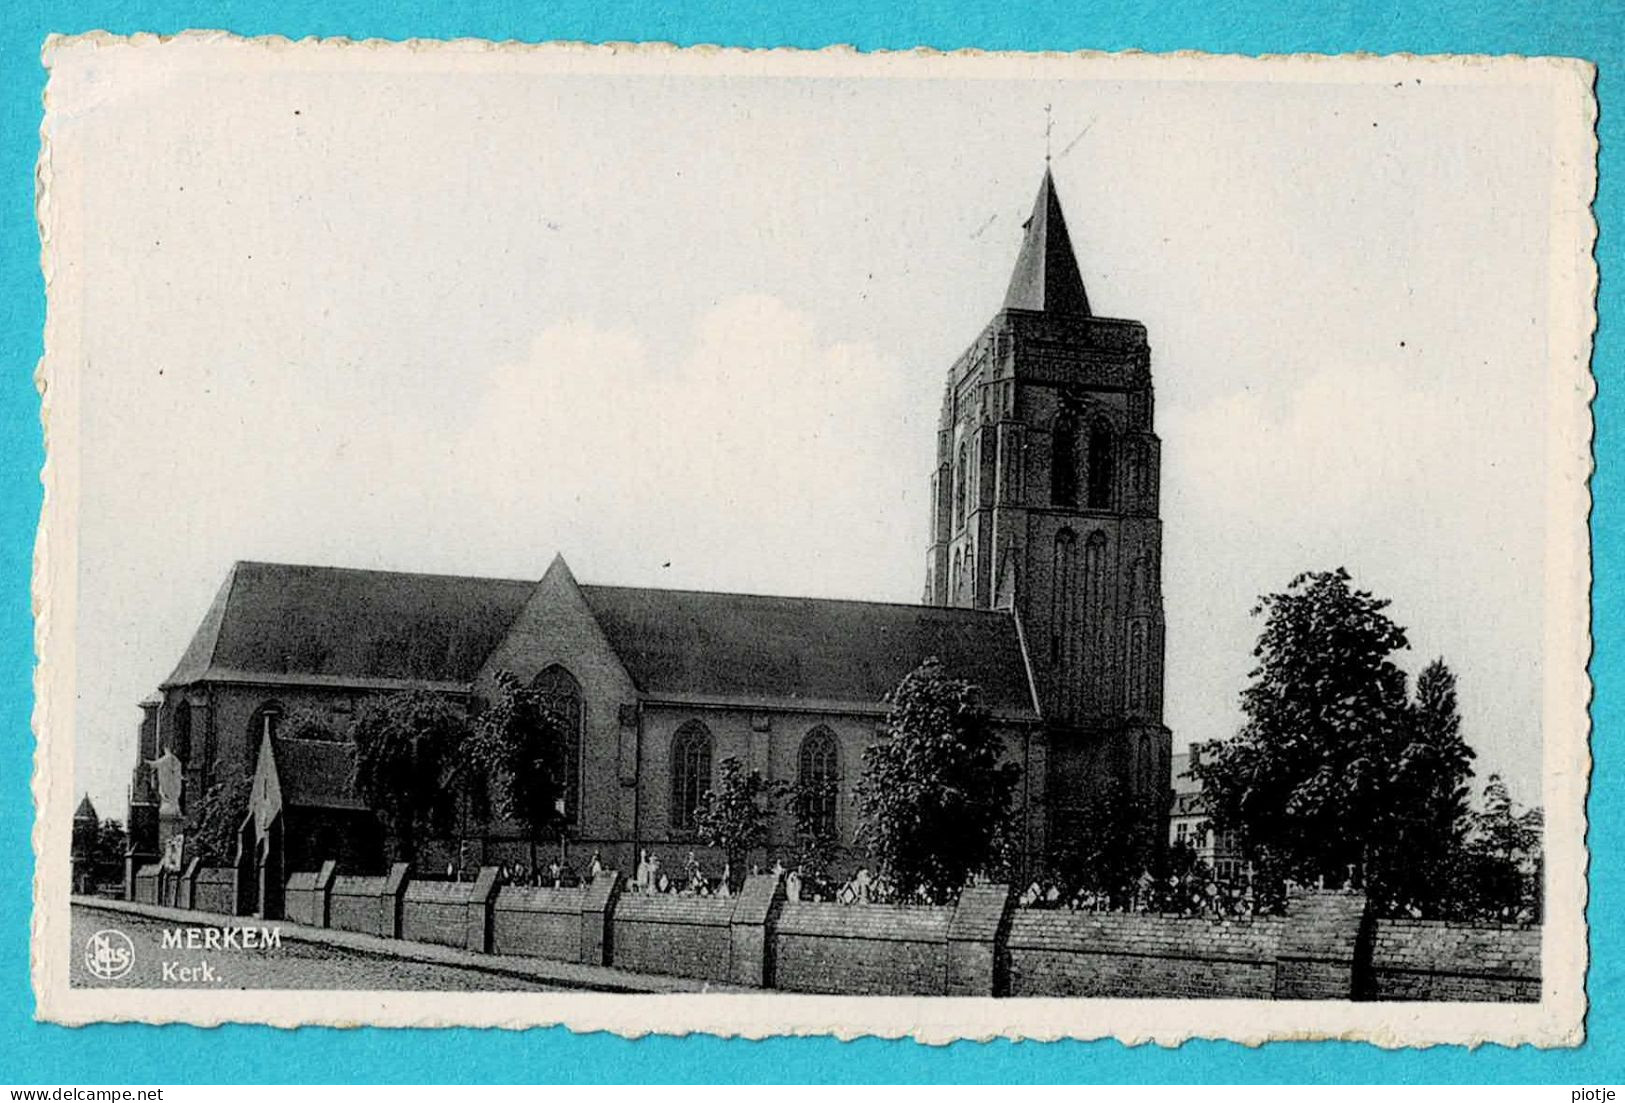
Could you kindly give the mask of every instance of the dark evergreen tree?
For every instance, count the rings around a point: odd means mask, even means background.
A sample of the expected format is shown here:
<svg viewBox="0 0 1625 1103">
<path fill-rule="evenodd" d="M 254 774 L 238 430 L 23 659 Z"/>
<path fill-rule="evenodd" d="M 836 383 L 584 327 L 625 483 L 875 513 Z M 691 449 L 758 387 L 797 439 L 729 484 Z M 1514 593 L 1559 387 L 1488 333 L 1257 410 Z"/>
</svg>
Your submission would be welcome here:
<svg viewBox="0 0 1625 1103">
<path fill-rule="evenodd" d="M 1442 918 L 1462 909 L 1471 887 L 1463 883 L 1473 752 L 1462 738 L 1455 677 L 1441 659 L 1433 661 L 1417 677 L 1405 744 L 1393 766 L 1389 794 L 1379 826 L 1384 829 L 1375 844 L 1370 890 L 1384 908 L 1408 914 Z"/>
<path fill-rule="evenodd" d="M 1489 776 L 1479 806 L 1469 817 L 1470 827 L 1466 845 L 1465 880 L 1470 889 L 1472 910 L 1481 917 L 1512 921 L 1534 922 L 1540 919 L 1543 906 L 1543 813 L 1539 807 L 1524 809 L 1513 798 L 1500 775 Z"/>
</svg>

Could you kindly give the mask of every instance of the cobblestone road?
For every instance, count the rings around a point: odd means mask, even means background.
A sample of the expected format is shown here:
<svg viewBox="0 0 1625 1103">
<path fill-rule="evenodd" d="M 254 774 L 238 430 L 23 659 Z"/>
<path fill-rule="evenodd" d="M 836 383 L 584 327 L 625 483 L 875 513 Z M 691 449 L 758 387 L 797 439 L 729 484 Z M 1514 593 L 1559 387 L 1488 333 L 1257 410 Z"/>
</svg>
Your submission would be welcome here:
<svg viewBox="0 0 1625 1103">
<path fill-rule="evenodd" d="M 412 990 L 457 992 L 480 991 L 551 991 L 559 988 L 535 981 L 452 966 L 402 960 L 285 939 L 278 946 L 249 948 L 176 949 L 163 947 L 162 932 L 174 923 L 76 906 L 72 908 L 72 987 L 267 989 Z M 129 940 L 128 946 L 114 935 L 104 940 L 113 953 L 102 956 L 101 970 L 114 972 L 121 963 L 117 951 L 133 947 L 133 960 L 127 973 L 115 979 L 102 979 L 91 970 L 92 937 L 102 931 L 119 932 Z"/>
</svg>

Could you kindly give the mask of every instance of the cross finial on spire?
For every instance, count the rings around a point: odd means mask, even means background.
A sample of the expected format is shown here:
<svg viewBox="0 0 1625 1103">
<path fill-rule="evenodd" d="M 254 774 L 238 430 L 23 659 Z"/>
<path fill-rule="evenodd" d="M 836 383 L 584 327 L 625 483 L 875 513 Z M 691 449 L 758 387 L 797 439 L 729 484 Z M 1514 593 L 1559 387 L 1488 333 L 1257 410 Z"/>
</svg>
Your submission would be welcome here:
<svg viewBox="0 0 1625 1103">
<path fill-rule="evenodd" d="M 1045 132 L 1045 160 L 1046 166 L 1051 162 L 1051 135 L 1053 123 L 1052 104 L 1046 103 L 1044 110 L 1046 115 Z"/>
</svg>

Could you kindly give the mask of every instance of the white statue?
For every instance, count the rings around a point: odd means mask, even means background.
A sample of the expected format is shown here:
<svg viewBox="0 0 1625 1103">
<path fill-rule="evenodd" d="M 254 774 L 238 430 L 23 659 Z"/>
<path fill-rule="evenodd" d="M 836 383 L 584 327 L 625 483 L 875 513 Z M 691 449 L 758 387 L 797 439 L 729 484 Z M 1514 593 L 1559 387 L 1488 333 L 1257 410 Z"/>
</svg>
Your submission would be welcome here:
<svg viewBox="0 0 1625 1103">
<path fill-rule="evenodd" d="M 148 765 L 152 767 L 159 792 L 160 802 L 159 816 L 170 817 L 179 816 L 183 782 L 183 763 L 167 748 L 158 759 L 149 761 Z"/>
<path fill-rule="evenodd" d="M 802 887 L 802 879 L 799 871 L 791 871 L 786 878 L 786 899 L 791 902 L 797 902 L 801 899 Z"/>
<path fill-rule="evenodd" d="M 866 867 L 858 870 L 851 883 L 853 889 L 858 902 L 871 902 L 874 878 Z"/>
</svg>

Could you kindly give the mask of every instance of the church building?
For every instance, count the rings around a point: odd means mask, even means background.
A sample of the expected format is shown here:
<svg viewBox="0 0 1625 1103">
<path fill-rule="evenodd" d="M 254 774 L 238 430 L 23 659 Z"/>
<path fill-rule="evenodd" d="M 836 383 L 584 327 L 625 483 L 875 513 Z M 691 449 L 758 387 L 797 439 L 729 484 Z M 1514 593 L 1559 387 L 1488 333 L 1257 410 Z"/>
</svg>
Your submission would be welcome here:
<svg viewBox="0 0 1625 1103">
<path fill-rule="evenodd" d="M 135 853 L 156 855 L 211 784 L 253 773 L 255 810 L 243 839 L 284 870 L 311 868 L 325 856 L 357 868 L 383 862 L 374 820 L 348 789 L 349 745 L 312 746 L 280 729 L 294 710 L 322 713 L 339 734 L 366 696 L 418 687 L 476 709 L 506 671 L 541 689 L 567 721 L 566 843 L 571 853 L 629 871 L 646 849 L 672 870 L 694 849 L 694 810 L 729 756 L 775 780 L 828 782 L 832 797 L 816 814 L 850 847 L 864 748 L 885 737 L 886 695 L 908 671 L 934 656 L 949 675 L 976 683 L 1021 777 L 1014 810 L 1024 872 L 1035 871 L 1076 826 L 1080 811 L 1109 792 L 1135 798 L 1160 824 L 1170 785 L 1170 734 L 1162 724 L 1164 628 L 1160 580 L 1159 477 L 1149 350 L 1142 324 L 1093 315 L 1052 179 L 1046 168 L 1003 304 L 948 372 L 939 428 L 923 601 L 918 605 L 581 584 L 561 556 L 537 579 L 492 579 L 243 562 L 232 567 L 173 671 L 143 704 L 128 823 Z M 481 862 L 518 860 L 523 850 L 514 834 L 489 824 L 478 833 Z M 790 823 L 775 823 L 768 852 L 790 842 Z"/>
</svg>

